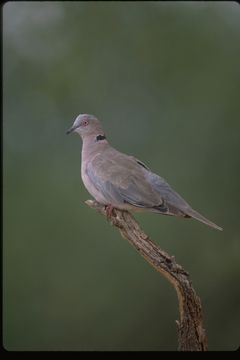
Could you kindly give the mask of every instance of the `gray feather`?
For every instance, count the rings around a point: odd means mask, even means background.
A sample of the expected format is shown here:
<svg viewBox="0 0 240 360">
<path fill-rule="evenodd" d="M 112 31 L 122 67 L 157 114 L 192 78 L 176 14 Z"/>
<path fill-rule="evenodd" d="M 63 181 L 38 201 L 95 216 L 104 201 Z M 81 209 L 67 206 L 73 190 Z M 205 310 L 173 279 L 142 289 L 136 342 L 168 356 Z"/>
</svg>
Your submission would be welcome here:
<svg viewBox="0 0 240 360">
<path fill-rule="evenodd" d="M 177 193 L 171 187 L 165 180 L 151 171 L 144 163 L 133 157 L 121 153 L 109 145 L 100 122 L 95 116 L 87 114 L 80 114 L 75 120 L 73 125 L 67 132 L 76 132 L 81 136 L 83 141 L 81 174 L 83 182 L 89 192 L 99 203 L 107 205 L 110 204 L 114 207 L 126 210 L 146 209 L 146 210 L 167 215 L 173 215 L 183 217 L 192 217 L 214 228 L 221 230 L 222 229 L 191 208 L 191 206 Z"/>
<path fill-rule="evenodd" d="M 136 161 L 136 159 L 130 156 L 124 155 L 112 149 L 111 154 L 106 154 L 106 151 L 96 156 L 88 165 L 86 170 L 89 177 L 96 189 L 101 192 L 109 203 L 122 203 L 120 204 L 128 203 L 134 206 L 142 208 L 151 208 L 155 206 L 160 206 L 163 202 L 159 192 L 153 188 L 152 184 L 145 178 L 144 173 L 145 169 Z"/>
</svg>

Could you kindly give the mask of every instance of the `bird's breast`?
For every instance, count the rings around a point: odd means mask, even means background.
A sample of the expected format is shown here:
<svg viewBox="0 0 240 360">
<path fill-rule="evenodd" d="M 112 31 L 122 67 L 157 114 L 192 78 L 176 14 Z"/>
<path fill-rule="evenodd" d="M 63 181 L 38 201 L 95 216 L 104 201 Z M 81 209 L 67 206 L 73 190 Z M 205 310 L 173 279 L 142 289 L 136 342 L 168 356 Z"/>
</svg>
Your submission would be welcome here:
<svg viewBox="0 0 240 360">
<path fill-rule="evenodd" d="M 87 164 L 84 162 L 82 162 L 81 169 L 81 175 L 83 183 L 88 192 L 94 197 L 97 202 L 104 204 L 109 204 L 99 190 L 96 189 L 96 188 L 89 177 L 87 173 L 87 168 L 86 170 Z"/>
</svg>

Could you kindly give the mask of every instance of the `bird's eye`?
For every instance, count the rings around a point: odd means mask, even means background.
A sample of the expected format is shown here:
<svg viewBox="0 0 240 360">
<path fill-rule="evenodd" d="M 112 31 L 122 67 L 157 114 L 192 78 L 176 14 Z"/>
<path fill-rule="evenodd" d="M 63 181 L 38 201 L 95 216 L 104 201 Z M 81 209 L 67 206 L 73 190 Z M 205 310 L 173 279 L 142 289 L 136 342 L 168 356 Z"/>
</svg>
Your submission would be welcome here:
<svg viewBox="0 0 240 360">
<path fill-rule="evenodd" d="M 83 126 L 87 126 L 88 125 L 88 121 L 86 120 L 84 120 L 82 124 Z"/>
</svg>

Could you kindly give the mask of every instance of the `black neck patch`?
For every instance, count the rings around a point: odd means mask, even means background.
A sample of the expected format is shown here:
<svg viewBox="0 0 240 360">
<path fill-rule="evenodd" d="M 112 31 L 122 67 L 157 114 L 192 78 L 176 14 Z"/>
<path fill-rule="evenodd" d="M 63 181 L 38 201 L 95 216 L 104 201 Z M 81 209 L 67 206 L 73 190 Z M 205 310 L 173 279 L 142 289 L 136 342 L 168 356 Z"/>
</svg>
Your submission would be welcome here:
<svg viewBox="0 0 240 360">
<path fill-rule="evenodd" d="M 104 135 L 97 135 L 96 140 L 96 141 L 100 141 L 106 139 L 106 136 Z"/>
</svg>

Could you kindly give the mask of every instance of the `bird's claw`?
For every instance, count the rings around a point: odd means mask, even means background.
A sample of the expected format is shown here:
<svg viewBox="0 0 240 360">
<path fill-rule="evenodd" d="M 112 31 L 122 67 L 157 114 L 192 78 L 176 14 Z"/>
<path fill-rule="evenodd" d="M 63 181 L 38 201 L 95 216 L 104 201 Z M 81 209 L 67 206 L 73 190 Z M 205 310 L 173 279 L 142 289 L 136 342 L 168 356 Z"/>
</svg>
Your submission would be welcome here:
<svg viewBox="0 0 240 360">
<path fill-rule="evenodd" d="M 108 221 L 112 216 L 113 214 L 113 211 L 114 207 L 110 204 L 106 205 L 105 204 L 105 208 Z"/>
</svg>

